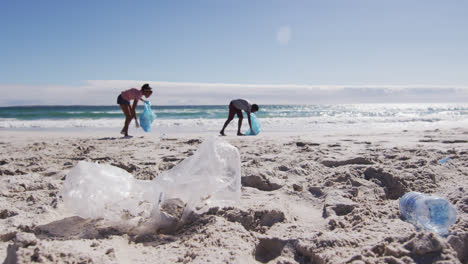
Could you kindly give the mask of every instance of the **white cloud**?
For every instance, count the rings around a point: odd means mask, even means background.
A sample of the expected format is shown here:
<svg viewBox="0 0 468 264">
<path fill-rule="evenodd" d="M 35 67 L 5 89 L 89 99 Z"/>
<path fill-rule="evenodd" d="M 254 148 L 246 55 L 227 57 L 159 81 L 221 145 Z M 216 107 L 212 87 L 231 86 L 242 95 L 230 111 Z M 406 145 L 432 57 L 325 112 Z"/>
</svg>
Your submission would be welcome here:
<svg viewBox="0 0 468 264">
<path fill-rule="evenodd" d="M 287 45 L 289 42 L 291 38 L 291 33 L 292 35 L 291 28 L 288 26 L 283 26 L 281 27 L 280 27 L 276 34 L 276 38 L 278 43 L 282 45 Z"/>
<path fill-rule="evenodd" d="M 0 84 L 0 106 L 21 105 L 107 105 L 116 104 L 116 99 L 120 92 L 133 87 L 138 88 L 145 83 L 149 83 L 155 91 L 150 99 L 154 105 L 197 105 L 201 104 L 218 105 L 223 105 L 236 98 L 246 98 L 258 104 L 297 104 L 340 103 L 429 102 L 468 102 L 468 86 L 436 85 L 370 85 L 317 85 L 295 84 L 251 84 L 217 83 L 166 82 L 145 80 L 88 80 L 77 86 L 63 85 L 14 85 Z"/>
</svg>

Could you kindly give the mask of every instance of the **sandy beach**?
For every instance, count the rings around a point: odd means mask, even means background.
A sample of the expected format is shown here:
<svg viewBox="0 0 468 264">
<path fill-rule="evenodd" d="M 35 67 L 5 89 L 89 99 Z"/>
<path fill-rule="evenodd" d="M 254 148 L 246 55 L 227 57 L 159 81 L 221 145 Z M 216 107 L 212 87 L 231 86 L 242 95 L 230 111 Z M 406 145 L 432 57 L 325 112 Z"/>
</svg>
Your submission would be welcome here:
<svg viewBox="0 0 468 264">
<path fill-rule="evenodd" d="M 389 132 L 329 133 L 263 133 L 255 137 L 235 137 L 232 132 L 221 139 L 238 148 L 241 160 L 241 198 L 238 204 L 228 207 L 214 207 L 201 214 L 195 214 L 175 231 L 134 233 L 99 219 L 87 219 L 76 216 L 63 204 L 62 189 L 67 173 L 81 160 L 113 165 L 124 169 L 140 180 L 151 180 L 193 154 L 209 134 L 173 134 L 163 137 L 158 134 L 141 134 L 127 140 L 110 133 L 96 133 L 1 130 L 0 135 L 0 259 L 7 263 L 305 263 L 468 263 L 468 129 L 459 128 L 442 130 L 410 130 Z M 457 222 L 451 227 L 449 236 L 442 236 L 423 230 L 401 219 L 398 204 L 399 198 L 410 190 L 438 195 L 449 200 L 457 210 Z M 451 159 L 441 166 L 437 161 L 447 157 Z"/>
</svg>

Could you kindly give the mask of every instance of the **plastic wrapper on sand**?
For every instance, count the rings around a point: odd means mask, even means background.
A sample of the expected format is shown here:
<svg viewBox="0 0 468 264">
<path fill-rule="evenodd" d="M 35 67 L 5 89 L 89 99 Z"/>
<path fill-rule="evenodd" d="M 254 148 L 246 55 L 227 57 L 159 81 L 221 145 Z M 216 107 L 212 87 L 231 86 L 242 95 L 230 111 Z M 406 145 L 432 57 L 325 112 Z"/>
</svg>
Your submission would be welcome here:
<svg viewBox="0 0 468 264">
<path fill-rule="evenodd" d="M 109 165 L 81 161 L 67 174 L 63 189 L 63 199 L 66 206 L 79 216 L 87 218 L 102 218 L 113 221 L 127 220 L 129 222 L 141 223 L 143 221 L 161 222 L 177 215 L 182 221 L 191 211 L 201 211 L 212 206 L 232 205 L 239 201 L 241 189 L 240 158 L 237 148 L 227 143 L 214 138 L 210 138 L 204 141 L 195 153 L 171 169 L 157 176 L 154 180 L 148 181 L 135 179 L 131 174 L 117 167 Z"/>
</svg>

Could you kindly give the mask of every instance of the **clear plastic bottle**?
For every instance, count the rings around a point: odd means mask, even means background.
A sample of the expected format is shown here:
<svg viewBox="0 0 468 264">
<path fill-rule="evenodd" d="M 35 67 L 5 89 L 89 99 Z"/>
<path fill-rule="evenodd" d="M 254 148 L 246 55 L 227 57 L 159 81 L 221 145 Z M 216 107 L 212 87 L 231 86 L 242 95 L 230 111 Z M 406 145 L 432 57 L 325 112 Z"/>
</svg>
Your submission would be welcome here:
<svg viewBox="0 0 468 264">
<path fill-rule="evenodd" d="M 441 234 L 446 234 L 450 226 L 456 222 L 456 210 L 448 201 L 441 197 L 429 195 L 417 192 L 408 192 L 400 200 L 399 205 L 401 214 L 405 219 L 414 224 L 418 224 L 431 231 Z"/>
</svg>

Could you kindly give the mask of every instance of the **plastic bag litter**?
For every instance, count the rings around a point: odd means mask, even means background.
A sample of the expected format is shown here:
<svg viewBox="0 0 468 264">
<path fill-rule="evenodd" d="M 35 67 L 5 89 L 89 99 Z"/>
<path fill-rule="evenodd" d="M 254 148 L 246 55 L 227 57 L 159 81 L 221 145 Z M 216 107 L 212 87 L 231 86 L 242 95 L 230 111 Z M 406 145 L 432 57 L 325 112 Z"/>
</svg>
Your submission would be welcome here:
<svg viewBox="0 0 468 264">
<path fill-rule="evenodd" d="M 443 159 L 437 161 L 437 163 L 442 165 L 445 164 L 449 159 L 450 161 L 450 157 L 447 157 Z"/>
<path fill-rule="evenodd" d="M 255 114 L 251 113 L 251 118 L 252 130 L 253 130 L 252 132 L 249 126 L 249 128 L 245 133 L 245 135 L 256 135 L 260 133 L 261 131 L 261 126 L 259 121 Z"/>
<path fill-rule="evenodd" d="M 151 109 L 151 104 L 149 101 L 145 101 L 143 113 L 139 116 L 140 125 L 143 129 L 144 131 L 149 132 L 151 131 L 151 125 L 155 118 L 156 118 L 156 114 L 153 113 Z"/>
<path fill-rule="evenodd" d="M 151 181 L 135 179 L 131 174 L 120 168 L 109 165 L 81 161 L 67 174 L 63 189 L 63 199 L 66 207 L 70 209 L 79 216 L 87 218 L 102 218 L 113 221 L 127 220 L 136 224 L 145 221 L 151 221 L 161 225 L 174 220 L 174 215 L 178 214 L 182 222 L 191 211 L 201 211 L 215 205 L 221 206 L 234 204 L 239 201 L 241 192 L 240 157 L 237 148 L 223 141 L 213 138 L 209 138 L 203 142 L 195 153 L 171 169 L 161 174 Z M 173 213 L 168 213 L 169 208 Z"/>
<path fill-rule="evenodd" d="M 119 219 L 121 212 L 127 210 L 129 214 L 137 215 L 147 211 L 146 208 L 141 207 L 140 201 L 148 201 L 151 208 L 152 206 L 151 201 L 155 195 L 154 191 L 149 185 L 150 181 L 141 181 L 137 180 L 129 173 L 121 168 L 106 164 L 101 164 L 83 161 L 80 161 L 67 175 L 64 183 L 63 192 L 63 199 L 66 206 L 70 208 L 73 212 L 82 217 L 97 218 L 101 217 L 107 219 Z"/>
</svg>

